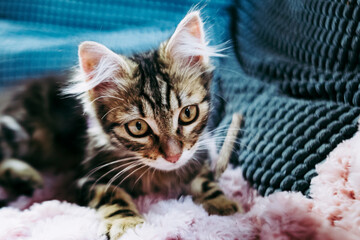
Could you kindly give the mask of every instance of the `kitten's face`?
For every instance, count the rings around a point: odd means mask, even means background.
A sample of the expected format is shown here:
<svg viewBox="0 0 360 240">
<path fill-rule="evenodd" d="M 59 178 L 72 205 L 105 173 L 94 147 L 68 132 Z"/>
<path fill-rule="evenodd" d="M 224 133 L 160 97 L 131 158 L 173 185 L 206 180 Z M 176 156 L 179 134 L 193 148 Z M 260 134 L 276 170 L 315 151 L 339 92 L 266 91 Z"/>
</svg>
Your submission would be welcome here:
<svg viewBox="0 0 360 240">
<path fill-rule="evenodd" d="M 210 100 L 209 87 L 212 74 L 212 67 L 209 63 L 209 56 L 214 54 L 205 42 L 202 23 L 198 12 L 194 12 L 187 15 L 179 25 L 174 34 L 169 40 L 161 45 L 158 50 L 128 58 L 118 55 L 101 45 L 90 42 L 83 43 L 80 47 L 79 51 L 81 66 L 87 77 L 86 81 L 94 85 L 88 92 L 98 119 L 113 145 L 126 148 L 140 158 L 143 163 L 154 168 L 168 171 L 176 169 L 186 164 L 196 151 L 198 140 L 206 125 L 209 113 Z"/>
<path fill-rule="evenodd" d="M 165 170 L 172 170 L 182 166 L 191 158 L 195 151 L 197 142 L 206 125 L 209 112 L 209 86 L 211 74 L 202 67 L 197 65 L 198 69 L 187 72 L 183 69 L 174 69 L 159 49 L 159 51 L 133 57 L 130 62 L 132 75 L 128 77 L 129 84 L 123 89 L 114 87 L 111 91 L 107 91 L 109 98 L 104 97 L 96 103 L 98 116 L 113 144 L 121 144 L 141 158 L 144 163 L 155 168 Z"/>
</svg>

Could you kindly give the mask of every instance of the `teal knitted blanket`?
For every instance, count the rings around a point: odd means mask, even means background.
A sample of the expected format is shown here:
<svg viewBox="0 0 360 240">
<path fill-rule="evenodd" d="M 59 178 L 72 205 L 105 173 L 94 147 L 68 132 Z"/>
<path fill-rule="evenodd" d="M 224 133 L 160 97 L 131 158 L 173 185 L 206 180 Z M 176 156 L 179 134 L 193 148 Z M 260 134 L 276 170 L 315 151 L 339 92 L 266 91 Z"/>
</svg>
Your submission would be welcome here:
<svg viewBox="0 0 360 240">
<path fill-rule="evenodd" d="M 343 140 L 351 137 L 357 130 L 357 123 L 360 112 L 360 40 L 360 1 L 334 0 L 262 0 L 238 0 L 234 3 L 230 0 L 214 0 L 208 2 L 202 12 L 214 44 L 231 39 L 230 48 L 234 47 L 234 53 L 216 62 L 217 68 L 212 86 L 213 96 L 213 111 L 209 123 L 211 129 L 228 125 L 234 112 L 241 112 L 244 116 L 244 121 L 232 159 L 232 164 L 241 165 L 244 177 L 264 196 L 277 191 L 299 191 L 308 195 L 312 178 L 316 175 L 315 166 L 325 160 L 327 155 Z M 164 1 L 160 0 L 112 1 L 22 0 L 16 1 L 0 0 L 0 86 L 14 84 L 23 79 L 37 77 L 49 73 L 67 70 L 77 63 L 77 46 L 81 41 L 90 40 L 101 42 L 115 51 L 125 54 L 146 50 L 156 46 L 170 35 L 179 21 L 197 1 Z"/>
<path fill-rule="evenodd" d="M 221 89 L 221 97 L 218 101 L 218 109 L 224 108 L 224 120 L 218 119 L 219 124 L 229 123 L 232 112 L 242 112 L 245 118 L 238 155 L 233 161 L 241 165 L 244 177 L 264 196 L 277 191 L 300 191 L 307 195 L 311 192 L 310 185 L 312 177 L 316 176 L 315 165 L 325 160 L 328 154 L 343 140 L 351 137 L 357 131 L 358 119 L 360 112 L 360 67 L 359 62 L 360 38 L 360 1 L 331 1 L 313 0 L 299 1 L 287 0 L 283 1 L 271 0 L 238 0 L 236 4 L 235 45 L 239 66 L 234 66 L 232 70 L 241 68 L 244 72 L 238 73 L 222 71 L 222 79 L 217 81 L 217 89 Z M 228 62 L 222 65 L 229 66 Z"/>
</svg>

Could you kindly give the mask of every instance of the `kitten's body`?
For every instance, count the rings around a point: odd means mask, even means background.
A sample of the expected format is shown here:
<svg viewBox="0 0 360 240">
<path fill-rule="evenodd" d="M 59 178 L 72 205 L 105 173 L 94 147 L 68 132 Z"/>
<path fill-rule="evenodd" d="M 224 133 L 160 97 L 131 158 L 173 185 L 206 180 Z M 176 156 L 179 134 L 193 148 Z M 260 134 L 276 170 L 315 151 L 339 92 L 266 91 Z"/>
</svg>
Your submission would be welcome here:
<svg viewBox="0 0 360 240">
<path fill-rule="evenodd" d="M 6 101 L 6 106 L 4 106 L 0 114 L 0 183 L 6 185 L 16 192 L 30 194 L 34 188 L 42 187 L 42 178 L 34 168 L 38 169 L 51 168 L 62 171 L 79 168 L 81 162 L 84 156 L 84 151 L 86 143 L 86 122 L 83 115 L 82 107 L 76 98 L 64 98 L 59 95 L 61 89 L 64 84 L 64 76 L 58 77 L 50 77 L 39 80 L 33 80 L 19 87 L 15 90 L 11 89 L 5 89 L 14 96 L 0 99 Z"/>
<path fill-rule="evenodd" d="M 203 137 L 210 109 L 210 96 L 209 89 L 213 68 L 209 61 L 209 56 L 216 55 L 206 44 L 202 27 L 202 23 L 197 12 L 192 12 L 179 25 L 173 36 L 156 50 L 128 58 L 116 54 L 99 44 L 88 41 L 79 46 L 80 70 L 67 89 L 67 93 L 77 94 L 78 98 L 60 95 L 58 82 L 42 84 L 34 83 L 7 108 L 1 116 L 3 136 L 8 137 L 2 140 L 2 157 L 3 161 L 0 165 L 0 178 L 8 182 L 17 179 L 36 187 L 40 180 L 30 165 L 11 159 L 18 158 L 27 161 L 35 166 L 39 163 L 56 164 L 66 166 L 69 161 L 72 167 L 77 166 L 84 159 L 82 166 L 82 178 L 77 182 L 81 192 L 80 203 L 96 208 L 103 219 L 99 233 L 106 234 L 110 239 L 115 239 L 123 234 L 126 229 L 144 222 L 131 198 L 144 194 L 155 193 L 176 197 L 182 194 L 191 194 L 196 202 L 201 203 L 210 214 L 228 215 L 239 210 L 235 203 L 226 199 L 213 180 L 212 174 L 205 162 L 208 158 L 203 142 L 198 139 Z M 86 113 L 86 117 L 81 114 L 82 108 Z M 86 149 L 84 142 L 87 138 Z"/>
<path fill-rule="evenodd" d="M 64 85 L 64 78 L 59 76 L 33 81 L 23 86 L 23 90 L 17 91 L 1 114 L 2 128 L 1 133 L 2 145 L 6 142 L 12 146 L 2 148 L 1 156 L 2 160 L 11 157 L 23 159 L 37 167 L 50 166 L 55 163 L 66 168 L 72 167 L 78 164 L 77 159 L 82 158 L 84 146 L 86 143 L 85 138 L 86 124 L 83 116 L 83 110 L 77 99 L 73 98 L 65 98 L 60 95 L 62 86 Z M 11 118 L 18 126 L 5 119 Z"/>
</svg>

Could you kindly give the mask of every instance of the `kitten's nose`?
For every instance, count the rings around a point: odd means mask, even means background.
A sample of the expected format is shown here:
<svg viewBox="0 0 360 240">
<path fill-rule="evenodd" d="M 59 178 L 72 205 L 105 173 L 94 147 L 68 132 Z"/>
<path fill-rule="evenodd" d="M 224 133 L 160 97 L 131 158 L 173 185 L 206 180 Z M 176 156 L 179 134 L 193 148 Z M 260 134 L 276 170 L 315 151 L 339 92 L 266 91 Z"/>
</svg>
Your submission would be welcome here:
<svg viewBox="0 0 360 240">
<path fill-rule="evenodd" d="M 172 163 L 176 163 L 179 159 L 181 155 L 182 152 L 181 145 L 178 141 L 172 138 L 167 138 L 163 140 L 162 147 L 165 157 L 166 160 Z"/>
<path fill-rule="evenodd" d="M 166 160 L 172 163 L 176 163 L 179 159 L 181 156 L 181 154 L 177 154 L 177 155 L 172 156 L 168 156 L 167 155 Z"/>
</svg>

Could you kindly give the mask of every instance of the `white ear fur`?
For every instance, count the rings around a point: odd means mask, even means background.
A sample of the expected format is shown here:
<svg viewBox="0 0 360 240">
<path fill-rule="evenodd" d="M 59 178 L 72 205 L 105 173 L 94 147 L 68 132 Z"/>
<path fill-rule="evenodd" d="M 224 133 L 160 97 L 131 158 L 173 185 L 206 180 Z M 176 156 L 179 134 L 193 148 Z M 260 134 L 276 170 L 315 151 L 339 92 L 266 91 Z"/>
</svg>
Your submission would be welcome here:
<svg viewBox="0 0 360 240">
<path fill-rule="evenodd" d="M 80 44 L 78 52 L 79 58 L 80 66 L 82 70 L 85 74 L 90 75 L 96 70 L 100 70 L 99 68 L 103 65 L 114 66 L 118 65 L 118 71 L 129 71 L 129 68 L 124 59 L 120 56 L 116 54 L 103 45 L 95 42 L 87 41 Z"/>
<path fill-rule="evenodd" d="M 187 14 L 177 27 L 174 33 L 168 42 L 166 46 L 165 50 L 174 60 L 181 61 L 185 64 L 192 63 L 208 63 L 211 56 L 223 56 L 217 52 L 215 48 L 209 47 L 205 39 L 205 35 L 202 21 L 200 17 L 200 11 L 195 11 Z"/>
<path fill-rule="evenodd" d="M 130 68 L 124 56 L 118 55 L 103 45 L 95 42 L 87 41 L 80 44 L 78 52 L 79 57 L 80 67 L 69 83 L 68 87 L 64 89 L 64 94 L 76 94 L 76 95 L 84 93 L 96 87 L 101 83 L 113 83 L 120 87 L 125 84 L 124 81 L 113 81 L 126 76 L 131 72 Z"/>
</svg>

